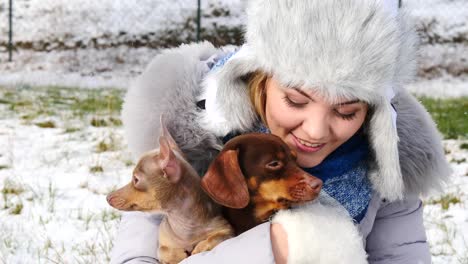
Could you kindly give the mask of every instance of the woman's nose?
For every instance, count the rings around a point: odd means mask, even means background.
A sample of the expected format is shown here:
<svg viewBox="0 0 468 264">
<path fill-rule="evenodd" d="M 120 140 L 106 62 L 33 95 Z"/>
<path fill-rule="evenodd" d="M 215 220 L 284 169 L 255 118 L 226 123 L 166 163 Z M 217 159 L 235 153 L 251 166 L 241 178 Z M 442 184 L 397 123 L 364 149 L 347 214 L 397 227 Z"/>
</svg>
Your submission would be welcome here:
<svg viewBox="0 0 468 264">
<path fill-rule="evenodd" d="M 305 132 L 308 137 L 307 140 L 316 142 L 320 142 L 324 140 L 329 137 L 330 131 L 330 126 L 329 121 L 326 115 L 317 114 L 313 114 L 315 115 L 310 116 L 304 120 L 302 127 L 304 132 Z"/>
</svg>

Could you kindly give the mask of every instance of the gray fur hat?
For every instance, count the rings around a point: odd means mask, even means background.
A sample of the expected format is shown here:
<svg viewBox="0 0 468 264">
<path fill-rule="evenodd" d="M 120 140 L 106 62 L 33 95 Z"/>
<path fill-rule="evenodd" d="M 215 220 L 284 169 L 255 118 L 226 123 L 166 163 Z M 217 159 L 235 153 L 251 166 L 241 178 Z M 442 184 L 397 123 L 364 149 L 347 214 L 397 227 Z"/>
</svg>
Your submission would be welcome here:
<svg viewBox="0 0 468 264">
<path fill-rule="evenodd" d="M 250 0 L 247 9 L 246 44 L 220 68 L 209 74 L 204 81 L 205 92 L 201 97 L 206 99 L 206 114 L 202 125 L 222 137 L 233 130 L 247 131 L 257 119 L 255 112 L 250 103 L 246 84 L 243 77 L 255 71 L 260 70 L 273 76 L 287 87 L 298 87 L 317 91 L 332 101 L 338 98 L 359 99 L 368 103 L 372 109 L 372 116 L 369 122 L 369 141 L 374 153 L 378 173 L 370 175 L 373 185 L 383 197 L 393 200 L 401 198 L 405 192 L 400 166 L 398 148 L 398 138 L 391 98 L 398 93 L 402 86 L 413 78 L 415 70 L 415 55 L 416 37 L 405 13 L 397 12 L 396 1 L 388 0 Z M 244 109 L 239 109 L 239 105 L 246 105 Z M 395 3 L 392 7 L 390 1 Z"/>
</svg>

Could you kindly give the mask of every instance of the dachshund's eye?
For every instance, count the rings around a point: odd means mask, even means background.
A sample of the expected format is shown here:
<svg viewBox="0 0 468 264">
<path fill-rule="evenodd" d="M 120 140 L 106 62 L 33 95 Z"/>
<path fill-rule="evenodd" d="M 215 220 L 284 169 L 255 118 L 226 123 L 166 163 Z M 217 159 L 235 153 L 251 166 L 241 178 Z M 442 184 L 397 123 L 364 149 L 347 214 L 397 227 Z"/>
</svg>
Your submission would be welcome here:
<svg viewBox="0 0 468 264">
<path fill-rule="evenodd" d="M 282 162 L 280 161 L 274 160 L 272 161 L 267 164 L 266 163 L 266 168 L 267 168 L 271 170 L 277 170 L 282 168 L 283 166 Z"/>
</svg>

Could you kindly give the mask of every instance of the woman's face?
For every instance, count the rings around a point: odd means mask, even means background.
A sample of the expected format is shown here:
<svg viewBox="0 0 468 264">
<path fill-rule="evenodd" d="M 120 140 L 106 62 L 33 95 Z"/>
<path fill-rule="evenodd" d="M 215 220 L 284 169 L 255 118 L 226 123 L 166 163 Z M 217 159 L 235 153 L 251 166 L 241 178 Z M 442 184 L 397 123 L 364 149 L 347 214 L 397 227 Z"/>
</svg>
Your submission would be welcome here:
<svg viewBox="0 0 468 264">
<path fill-rule="evenodd" d="M 272 78 L 268 78 L 265 84 L 266 95 L 265 118 L 271 133 L 278 136 L 284 140 L 291 148 L 297 152 L 297 161 L 300 166 L 306 168 L 315 166 L 319 164 L 331 153 L 355 134 L 363 124 L 368 110 L 367 104 L 356 100 L 342 100 L 335 104 L 330 104 L 322 97 L 315 93 L 298 89 L 284 89 L 279 82 Z"/>
</svg>

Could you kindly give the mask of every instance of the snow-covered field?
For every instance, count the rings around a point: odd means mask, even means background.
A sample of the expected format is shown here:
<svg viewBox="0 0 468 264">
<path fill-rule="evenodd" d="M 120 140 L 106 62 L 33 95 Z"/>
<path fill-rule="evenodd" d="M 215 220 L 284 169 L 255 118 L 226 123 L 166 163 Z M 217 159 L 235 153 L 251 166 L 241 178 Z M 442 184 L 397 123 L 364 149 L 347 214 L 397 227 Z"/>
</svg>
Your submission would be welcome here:
<svg viewBox="0 0 468 264">
<path fill-rule="evenodd" d="M 109 255 L 117 229 L 120 213 L 107 205 L 105 197 L 111 190 L 128 182 L 134 163 L 127 150 L 119 119 L 119 99 L 124 91 L 111 89 L 99 90 L 24 87 L 20 89 L 0 88 L 0 263 L 105 263 L 109 261 Z M 444 144 L 448 158 L 454 170 L 453 181 L 442 193 L 425 198 L 425 223 L 434 263 L 467 263 L 468 259 L 468 148 L 468 140 L 445 140 Z"/>
<path fill-rule="evenodd" d="M 15 41 L 24 47 L 13 52 L 13 62 L 6 62 L 7 23 L 0 24 L 0 263 L 107 263 L 121 214 L 106 204 L 105 195 L 128 181 L 134 162 L 128 152 L 120 124 L 118 100 L 132 81 L 159 51 L 151 47 L 157 44 L 162 34 L 178 34 L 180 40 L 193 38 L 196 1 L 189 0 L 161 1 L 150 0 L 102 1 L 80 0 L 15 0 Z M 464 0 L 403 0 L 404 5 L 412 10 L 423 36 L 418 80 L 408 87 L 415 94 L 442 97 L 468 96 L 468 2 Z M 446 263 L 457 264 L 468 263 L 468 139 L 444 140 L 447 157 L 454 169 L 453 180 L 442 193 L 425 197 L 425 223 L 434 263 L 439 264 Z M 222 27 L 239 27 L 243 22 L 242 8 L 246 0 L 202 0 L 204 19 L 201 24 L 206 30 L 215 32 L 214 40 Z M 0 21 L 7 21 L 8 1 L 0 2 Z M 92 89 L 50 88 L 51 85 Z"/>
</svg>

